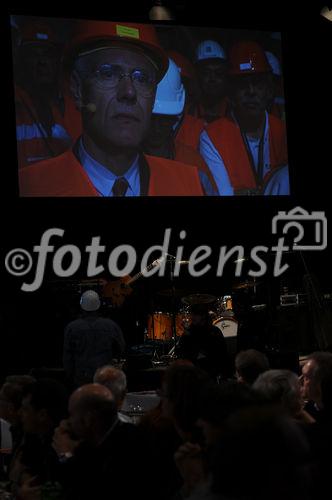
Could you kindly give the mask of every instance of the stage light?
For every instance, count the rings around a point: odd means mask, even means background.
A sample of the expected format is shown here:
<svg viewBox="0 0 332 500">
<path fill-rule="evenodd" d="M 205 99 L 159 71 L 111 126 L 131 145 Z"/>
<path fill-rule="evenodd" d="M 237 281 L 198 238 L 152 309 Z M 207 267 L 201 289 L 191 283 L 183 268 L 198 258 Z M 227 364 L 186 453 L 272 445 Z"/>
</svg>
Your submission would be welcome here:
<svg viewBox="0 0 332 500">
<path fill-rule="evenodd" d="M 322 16 L 326 19 L 330 21 L 332 21 L 332 8 L 330 8 L 327 6 L 326 6 L 322 8 L 321 12 L 320 12 Z"/>
<path fill-rule="evenodd" d="M 171 13 L 169 9 L 163 5 L 161 0 L 156 0 L 155 5 L 153 5 L 153 6 L 149 12 L 149 18 L 150 20 L 163 21 L 172 20 L 173 18 Z"/>
</svg>

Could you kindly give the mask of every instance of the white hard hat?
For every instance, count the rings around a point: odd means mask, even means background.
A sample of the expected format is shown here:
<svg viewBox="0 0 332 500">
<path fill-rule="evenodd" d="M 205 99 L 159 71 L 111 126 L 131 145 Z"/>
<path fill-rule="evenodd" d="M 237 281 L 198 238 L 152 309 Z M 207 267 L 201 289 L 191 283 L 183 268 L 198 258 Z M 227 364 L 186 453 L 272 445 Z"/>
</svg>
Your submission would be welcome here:
<svg viewBox="0 0 332 500">
<path fill-rule="evenodd" d="M 217 42 L 212 40 L 203 40 L 198 46 L 196 52 L 196 60 L 199 61 L 207 59 L 216 58 L 226 60 L 226 54 L 224 50 L 221 45 Z"/>
<path fill-rule="evenodd" d="M 280 63 L 278 59 L 272 52 L 266 51 L 265 52 L 269 65 L 271 66 L 272 72 L 273 74 L 277 76 L 281 76 L 282 73 Z"/>
<path fill-rule="evenodd" d="M 157 86 L 157 88 L 154 105 L 152 113 L 156 114 L 173 115 L 178 115 L 182 113 L 185 105 L 185 90 L 181 78 L 180 70 L 173 60 L 169 58 L 169 64 L 167 72 Z"/>
<path fill-rule="evenodd" d="M 83 310 L 91 312 L 99 309 L 101 304 L 100 301 L 99 295 L 93 290 L 86 290 L 81 296 L 80 301 L 80 305 Z"/>
</svg>

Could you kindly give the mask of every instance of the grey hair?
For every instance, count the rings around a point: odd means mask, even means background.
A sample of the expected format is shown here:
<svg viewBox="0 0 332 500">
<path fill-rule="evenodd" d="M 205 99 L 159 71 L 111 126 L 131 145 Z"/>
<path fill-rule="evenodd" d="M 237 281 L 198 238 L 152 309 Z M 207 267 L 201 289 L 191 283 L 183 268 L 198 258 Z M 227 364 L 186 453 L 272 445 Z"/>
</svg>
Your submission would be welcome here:
<svg viewBox="0 0 332 500">
<path fill-rule="evenodd" d="M 272 402 L 280 403 L 285 410 L 292 415 L 296 414 L 301 408 L 300 388 L 298 376 L 290 370 L 275 369 L 264 372 L 259 376 L 253 385 L 253 389 L 255 390 L 265 398 Z"/>
<path fill-rule="evenodd" d="M 117 404 L 123 399 L 127 391 L 127 379 L 125 373 L 121 370 L 111 365 L 106 365 L 97 369 L 95 373 L 93 381 L 102 385 L 108 388 L 112 393 L 115 400 Z"/>
<path fill-rule="evenodd" d="M 332 362 L 332 353 L 324 351 L 317 351 L 310 354 L 305 362 L 314 361 L 312 374 L 315 381 L 320 384 L 322 379 L 324 378 L 325 371 L 327 366 Z"/>
</svg>

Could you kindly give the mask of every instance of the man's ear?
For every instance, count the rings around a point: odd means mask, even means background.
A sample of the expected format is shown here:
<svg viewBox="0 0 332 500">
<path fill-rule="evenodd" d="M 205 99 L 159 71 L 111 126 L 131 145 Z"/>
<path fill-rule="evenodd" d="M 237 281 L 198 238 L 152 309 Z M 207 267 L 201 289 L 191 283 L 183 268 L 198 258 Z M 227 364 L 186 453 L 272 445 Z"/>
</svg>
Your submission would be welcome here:
<svg viewBox="0 0 332 500">
<path fill-rule="evenodd" d="M 81 111 L 82 105 L 83 105 L 82 94 L 82 81 L 80 76 L 77 70 L 73 70 L 70 77 L 70 91 L 72 95 L 78 110 Z"/>
</svg>

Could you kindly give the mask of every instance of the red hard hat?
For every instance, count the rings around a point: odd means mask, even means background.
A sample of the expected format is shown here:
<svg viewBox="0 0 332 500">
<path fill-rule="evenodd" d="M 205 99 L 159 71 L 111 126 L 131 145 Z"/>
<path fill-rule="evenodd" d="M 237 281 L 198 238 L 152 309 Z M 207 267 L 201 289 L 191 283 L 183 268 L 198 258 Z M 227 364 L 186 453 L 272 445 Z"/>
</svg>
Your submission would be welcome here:
<svg viewBox="0 0 332 500">
<path fill-rule="evenodd" d="M 253 41 L 238 41 L 231 49 L 229 55 L 230 68 L 229 73 L 232 75 L 236 75 L 271 72 L 271 68 L 268 62 L 264 51 L 258 43 Z"/>
<path fill-rule="evenodd" d="M 134 46 L 141 52 L 143 51 L 153 62 L 156 66 L 158 70 L 158 81 L 160 81 L 166 72 L 168 67 L 168 57 L 158 42 L 156 31 L 153 25 L 145 24 L 121 22 L 105 21 L 95 21 L 81 20 L 76 23 L 74 30 L 73 37 L 67 48 L 67 55 L 71 59 L 86 50 L 93 45 L 97 44 L 102 46 L 104 42 L 110 43 L 110 41 L 133 47 Z"/>
<path fill-rule="evenodd" d="M 56 35 L 54 30 L 47 22 L 41 21 L 35 20 L 37 21 L 27 21 L 24 25 L 20 27 L 20 36 L 21 44 L 34 43 L 46 43 L 59 44 L 59 40 Z"/>
<path fill-rule="evenodd" d="M 173 60 L 180 69 L 181 73 L 181 75 L 190 79 L 194 79 L 195 77 L 195 72 L 194 65 L 184 56 L 180 53 L 174 50 L 170 50 L 168 51 L 167 52 L 168 56 Z"/>
</svg>

